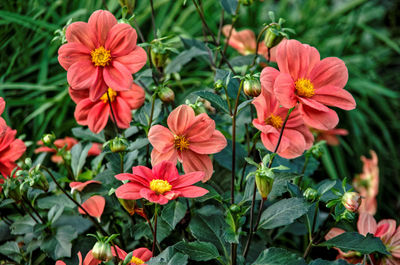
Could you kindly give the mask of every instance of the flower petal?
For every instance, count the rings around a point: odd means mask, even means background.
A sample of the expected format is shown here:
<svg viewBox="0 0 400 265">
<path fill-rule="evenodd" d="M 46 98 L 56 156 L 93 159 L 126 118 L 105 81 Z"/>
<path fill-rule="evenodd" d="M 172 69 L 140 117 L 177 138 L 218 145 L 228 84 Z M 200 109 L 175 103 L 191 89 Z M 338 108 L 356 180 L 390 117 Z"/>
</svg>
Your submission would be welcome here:
<svg viewBox="0 0 400 265">
<path fill-rule="evenodd" d="M 119 93 L 120 97 L 124 99 L 127 104 L 129 105 L 130 109 L 136 109 L 140 108 L 143 104 L 145 100 L 145 93 L 142 87 L 134 83 L 133 82 L 131 89 L 127 91 L 120 91 Z"/>
<path fill-rule="evenodd" d="M 189 149 L 199 154 L 212 154 L 220 152 L 223 149 L 227 146 L 227 141 L 223 134 L 219 131 L 215 129 L 210 138 L 205 141 L 199 142 L 194 142 L 190 141 Z"/>
<path fill-rule="evenodd" d="M 92 85 L 89 90 L 89 97 L 92 101 L 96 101 L 100 99 L 107 91 L 108 88 L 107 85 L 104 80 L 103 75 L 103 69 L 99 67 L 97 67 L 97 75 Z"/>
<path fill-rule="evenodd" d="M 142 186 L 137 184 L 131 183 L 127 183 L 122 185 L 116 189 L 115 193 L 118 198 L 129 200 L 136 200 L 142 198 L 140 191 L 142 189 L 146 189 Z"/>
<path fill-rule="evenodd" d="M 379 221 L 377 225 L 377 229 L 376 236 L 379 236 L 384 244 L 387 244 L 392 236 L 393 236 L 396 230 L 396 221 L 393 219 L 385 219 L 380 221 Z M 379 231 L 381 227 L 388 227 L 382 230 L 382 232 L 378 234 L 378 230 Z"/>
<path fill-rule="evenodd" d="M 129 24 L 121 23 L 122 24 L 117 24 L 112 27 L 109 32 L 105 44 L 105 48 L 111 51 L 111 55 L 114 57 L 117 57 L 129 54 L 136 46 L 137 38 L 136 30 L 132 28 Z"/>
<path fill-rule="evenodd" d="M 116 257 L 118 254 L 118 258 L 121 260 L 124 260 L 127 255 L 127 253 L 116 245 L 115 244 L 115 248 L 113 247 L 111 247 L 111 251 L 113 256 Z M 116 251 L 115 253 L 115 249 L 116 247 Z"/>
<path fill-rule="evenodd" d="M 146 248 L 137 248 L 139 249 L 135 249 L 132 253 L 132 256 L 134 256 L 146 262 L 147 261 L 152 257 L 152 252 Z"/>
<path fill-rule="evenodd" d="M 123 129 L 129 128 L 130 124 L 132 120 L 132 115 L 131 110 L 129 106 L 123 98 L 117 96 L 115 101 L 112 104 L 115 115 L 116 123 L 117 121 L 117 126 L 120 128 L 125 128 Z"/>
<path fill-rule="evenodd" d="M 177 189 L 188 186 L 192 185 L 200 181 L 204 178 L 204 172 L 198 171 L 196 172 L 191 172 L 184 175 L 179 176 L 179 178 L 174 181 L 170 183 L 173 187 L 174 190 Z"/>
<path fill-rule="evenodd" d="M 299 132 L 300 131 L 289 129 L 285 129 L 283 133 L 283 137 L 287 139 L 289 143 L 289 145 L 285 148 L 278 148 L 278 155 L 284 158 L 288 159 L 292 159 L 301 156 L 304 152 L 306 148 L 306 141 L 304 135 Z"/>
<path fill-rule="evenodd" d="M 190 106 L 186 105 L 180 105 L 172 111 L 168 117 L 167 122 L 168 126 L 172 132 L 176 135 L 182 135 L 186 132 L 187 128 L 191 125 L 195 117 L 195 114 L 193 110 Z"/>
<path fill-rule="evenodd" d="M 58 60 L 61 66 L 67 71 L 69 67 L 76 62 L 81 61 L 91 61 L 90 52 L 89 48 L 82 44 L 78 42 L 70 42 L 72 43 L 67 43 L 61 46 L 58 51 Z"/>
<path fill-rule="evenodd" d="M 164 152 L 160 152 L 153 148 L 151 155 L 151 164 L 154 165 L 155 165 L 162 162 L 163 161 L 169 161 L 175 164 L 176 166 L 178 155 L 177 150 L 172 148 L 168 151 Z"/>
<path fill-rule="evenodd" d="M 106 10 L 98 10 L 94 12 L 93 12 L 88 21 L 88 23 L 92 30 L 96 33 L 97 39 L 99 46 L 104 46 L 108 33 L 112 27 L 118 23 L 116 19 L 112 13 Z"/>
<path fill-rule="evenodd" d="M 78 124 L 83 125 L 88 125 L 88 115 L 92 108 L 94 107 L 95 103 L 88 99 L 89 98 L 83 100 L 78 103 L 75 109 L 74 116 Z"/>
<path fill-rule="evenodd" d="M 90 61 L 86 60 L 83 60 L 76 62 L 73 64 L 68 68 L 67 77 L 68 83 L 75 89 L 86 89 L 91 88 L 94 83 L 97 79 L 99 69 L 93 65 Z"/>
<path fill-rule="evenodd" d="M 205 113 L 201 113 L 194 118 L 190 127 L 188 127 L 185 134 L 189 143 L 196 142 L 200 142 L 207 141 L 215 130 L 215 122 Z"/>
<path fill-rule="evenodd" d="M 83 265 L 97 265 L 101 263 L 101 261 L 94 258 L 92 252 L 92 250 L 90 250 L 87 254 L 83 262 Z"/>
<path fill-rule="evenodd" d="M 200 197 L 208 193 L 209 191 L 203 188 L 195 186 L 186 186 L 188 187 L 183 187 L 175 190 L 180 192 L 180 197 L 193 198 Z"/>
<path fill-rule="evenodd" d="M 163 153 L 170 151 L 169 150 L 174 148 L 174 137 L 170 130 L 169 130 L 165 127 L 161 125 L 155 125 L 150 128 L 148 135 L 148 139 L 154 149 L 158 149 L 156 150 Z"/>
<path fill-rule="evenodd" d="M 72 100 L 77 104 L 81 101 L 89 97 L 89 91 L 85 89 L 86 90 L 76 90 L 71 87 L 69 87 L 69 94 Z"/>
<path fill-rule="evenodd" d="M 110 110 L 108 105 L 103 103 L 104 102 L 100 102 L 95 105 L 91 109 L 88 114 L 87 123 L 88 126 L 91 131 L 97 134 L 98 133 L 105 128 L 106 125 L 108 121 L 109 115 Z"/>
<path fill-rule="evenodd" d="M 377 229 L 377 224 L 373 216 L 367 213 L 360 213 L 359 218 L 357 224 L 358 232 L 363 235 L 365 236 L 369 233 L 374 235 Z"/>
<path fill-rule="evenodd" d="M 69 43 L 77 42 L 85 46 L 90 50 L 94 50 L 96 48 L 97 40 L 96 36 L 94 32 L 88 23 L 82 22 L 74 22 L 68 26 L 66 31 L 66 35 L 65 35 L 68 42 Z"/>
<path fill-rule="evenodd" d="M 87 211 L 89 215 L 96 218 L 100 218 L 104 210 L 105 204 L 105 200 L 102 196 L 96 195 L 91 197 L 82 204 L 82 207 Z M 78 208 L 79 213 L 83 214 L 87 214 L 80 208 Z"/>
<path fill-rule="evenodd" d="M 322 112 L 309 107 L 307 105 L 301 104 L 300 103 L 299 108 L 300 112 L 303 118 L 305 123 L 309 126 L 320 130 L 327 130 L 332 129 L 338 125 L 339 119 L 336 112 L 330 109 L 326 112 Z"/>
<path fill-rule="evenodd" d="M 345 230 L 338 228 L 335 227 L 333 228 L 329 231 L 327 235 L 325 235 L 325 240 L 328 240 L 333 238 L 337 236 L 346 232 Z"/>
<path fill-rule="evenodd" d="M 132 85 L 133 81 L 133 77 L 129 71 L 124 65 L 119 62 L 114 60 L 113 62 L 112 60 L 111 66 L 108 66 L 104 68 L 103 74 L 104 80 L 108 87 L 109 87 L 116 91 L 125 91 L 130 89 Z"/>
<path fill-rule="evenodd" d="M 133 74 L 137 72 L 145 65 L 146 65 L 147 59 L 147 54 L 145 50 L 141 47 L 140 46 L 136 46 L 131 52 L 125 55 L 117 57 L 113 60 L 120 62 L 122 64 Z"/>
<path fill-rule="evenodd" d="M 163 205 L 168 203 L 170 201 L 162 195 L 160 194 L 156 194 L 153 190 L 147 189 L 143 189 L 140 191 L 140 195 L 144 198 L 151 202 L 156 203 Z"/>
<path fill-rule="evenodd" d="M 170 182 L 178 178 L 179 174 L 175 164 L 169 161 L 161 161 L 163 162 L 157 164 L 153 166 L 152 172 L 155 179 L 159 179 L 166 180 Z"/>
<path fill-rule="evenodd" d="M 208 181 L 211 177 L 213 173 L 213 165 L 211 160 L 209 156 L 207 155 L 202 154 L 198 154 L 190 150 L 187 150 L 182 152 L 182 163 L 185 173 L 187 173 L 197 171 L 201 171 L 205 173 L 204 178 L 201 180 L 204 182 Z"/>
<path fill-rule="evenodd" d="M 270 94 L 274 93 L 274 86 L 275 80 L 280 73 L 278 70 L 272 67 L 266 67 L 261 71 L 260 81 L 263 89 L 267 90 Z"/>
<path fill-rule="evenodd" d="M 90 181 L 82 182 L 71 182 L 69 185 L 72 190 L 76 190 L 80 192 L 88 185 L 93 183 L 100 184 L 102 183 L 100 181 L 92 180 L 88 180 Z"/>
<path fill-rule="evenodd" d="M 341 88 L 335 86 L 329 85 L 320 88 L 315 91 L 315 95 L 311 98 L 314 100 L 326 105 L 331 106 L 337 107 L 346 110 L 351 110 L 355 108 L 356 107 L 356 103 L 352 95 L 347 91 Z"/>
<path fill-rule="evenodd" d="M 223 34 L 227 37 L 229 36 L 230 30 L 231 32 L 232 30 L 230 39 L 229 38 L 228 44 L 235 49 L 240 53 L 244 55 L 251 53 L 254 53 L 256 48 L 256 38 L 254 32 L 251 30 L 246 30 L 236 31 L 234 28 L 232 29 L 232 25 L 225 25 L 222 29 Z"/>
<path fill-rule="evenodd" d="M 282 106 L 286 108 L 290 108 L 294 107 L 297 103 L 297 98 L 295 94 L 295 86 L 294 82 L 292 78 L 289 74 L 281 73 L 276 77 L 274 85 L 274 93 L 277 99 Z"/>
<path fill-rule="evenodd" d="M 322 60 L 315 65 L 310 74 L 310 80 L 313 84 L 315 89 L 318 90 L 318 89 L 328 85 L 335 86 L 339 88 L 343 88 L 346 84 L 348 80 L 348 71 L 346 66 L 344 62 L 338 58 L 334 57 L 329 57 Z"/>
</svg>

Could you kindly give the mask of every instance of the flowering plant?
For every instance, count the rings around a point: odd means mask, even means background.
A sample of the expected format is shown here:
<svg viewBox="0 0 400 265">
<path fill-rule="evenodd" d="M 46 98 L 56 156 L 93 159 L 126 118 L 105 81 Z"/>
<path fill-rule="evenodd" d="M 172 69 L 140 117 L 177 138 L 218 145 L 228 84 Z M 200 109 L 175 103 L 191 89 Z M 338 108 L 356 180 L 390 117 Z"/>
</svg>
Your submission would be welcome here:
<svg viewBox="0 0 400 265">
<path fill-rule="evenodd" d="M 361 156 L 364 171 L 348 181 L 349 176 L 326 177 L 331 169 L 319 165 L 330 160 L 327 144 L 337 149 L 343 143 L 341 138 L 351 134 L 350 128 L 336 128 L 342 117 L 356 108 L 360 95 L 348 89 L 350 67 L 345 59 L 321 56 L 317 46 L 297 37 L 293 29 L 283 27 L 284 19 L 276 20 L 272 11 L 256 31 L 238 28 L 237 22 L 243 9 L 268 4 L 245 0 L 220 0 L 222 15 L 216 31 L 210 24 L 204 11 L 206 1 L 194 0 L 183 3 L 193 10 L 193 18 L 202 25 L 203 41 L 199 40 L 199 35 L 188 37 L 177 28 L 172 34 L 163 27 L 163 15 L 152 0 L 146 6 L 151 15 L 151 25 L 140 24 L 141 15 L 135 11 L 136 2 L 127 0 L 109 7 L 103 0 L 103 9 L 95 10 L 82 22 L 76 14 L 64 28 L 56 30 L 56 42 L 64 92 L 75 128 L 71 133 L 58 131 L 42 135 L 40 141 L 18 138 L 16 130 L 9 128 L 8 119 L 0 118 L 0 235 L 0 264 L 149 264 L 230 264 L 297 264 L 301 265 L 342 264 L 400 264 L 400 232 L 394 219 L 385 219 L 377 223 L 373 216 L 378 211 L 379 173 L 377 152 L 371 151 L 371 159 Z M 193 87 L 187 85 L 191 71 L 204 71 L 204 80 Z M 0 98 L 0 115 L 5 111 L 7 99 Z M 231 21 L 225 25 L 224 15 L 229 15 Z"/>
</svg>

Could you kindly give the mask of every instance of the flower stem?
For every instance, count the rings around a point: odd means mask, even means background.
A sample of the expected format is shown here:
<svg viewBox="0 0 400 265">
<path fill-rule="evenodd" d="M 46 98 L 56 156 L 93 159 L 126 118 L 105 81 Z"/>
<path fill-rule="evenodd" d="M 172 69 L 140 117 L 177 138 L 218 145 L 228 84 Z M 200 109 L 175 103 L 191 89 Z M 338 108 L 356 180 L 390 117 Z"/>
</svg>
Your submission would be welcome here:
<svg viewBox="0 0 400 265">
<path fill-rule="evenodd" d="M 255 205 L 256 193 L 256 186 L 255 181 L 254 179 L 254 184 L 252 202 L 250 213 L 250 227 L 248 239 L 246 243 L 245 248 L 243 252 L 243 256 L 246 258 L 248 251 L 250 247 L 253 235 L 256 230 L 257 229 L 253 229 L 253 218 Z M 286 117 L 282 126 L 278 140 L 278 141 L 274 150 L 273 154 L 277 154 L 276 153 L 279 147 L 283 134 L 286 124 L 291 113 L 295 107 L 292 107 L 292 108 L 288 110 Z M 275 156 L 272 156 L 271 160 L 269 161 L 268 168 L 271 168 L 273 161 Z M 258 218 L 256 219 L 259 219 L 261 215 L 261 211 L 258 214 Z M 260 210 L 263 210 L 262 209 L 262 202 L 259 203 L 261 203 Z M 258 226 L 259 220 L 258 220 L 255 228 Z"/>
<path fill-rule="evenodd" d="M 154 228 L 153 237 L 152 252 L 154 256 L 154 254 L 155 248 L 157 240 L 157 223 L 158 217 L 157 219 L 158 215 L 158 206 L 156 203 L 155 207 L 154 218 Z"/>
<path fill-rule="evenodd" d="M 239 12 L 240 6 L 240 2 L 239 2 L 235 11 L 235 13 L 232 17 L 231 29 L 230 30 L 224 46 L 223 49 L 223 54 L 225 54 L 228 46 L 229 41 L 232 35 L 233 30 L 236 22 L 237 22 L 237 16 Z M 219 63 L 219 67 L 221 67 L 223 60 L 222 56 L 221 59 Z"/>
<path fill-rule="evenodd" d="M 259 45 L 258 44 L 261 38 L 263 33 L 270 27 L 273 25 L 277 25 L 277 23 L 270 23 L 269 25 L 265 26 L 259 34 L 258 34 L 256 42 L 256 48 L 254 58 L 252 64 L 248 67 L 250 68 L 255 65 L 256 60 L 258 56 Z M 267 60 L 269 64 L 270 58 L 270 49 L 268 49 L 268 56 Z"/>
<path fill-rule="evenodd" d="M 147 131 L 147 133 L 148 133 L 151 127 L 151 126 L 153 119 L 154 110 L 155 104 L 155 99 L 157 94 L 155 91 L 152 96 L 151 110 L 149 120 Z M 148 144 L 146 148 L 146 165 L 149 166 L 150 166 L 150 144 Z"/>
<path fill-rule="evenodd" d="M 107 89 L 107 94 L 108 102 L 111 112 L 112 116 L 112 120 L 113 122 L 116 135 L 120 134 L 119 133 L 119 131 L 117 125 L 115 116 L 111 102 L 110 95 L 109 96 L 109 92 Z"/>
</svg>

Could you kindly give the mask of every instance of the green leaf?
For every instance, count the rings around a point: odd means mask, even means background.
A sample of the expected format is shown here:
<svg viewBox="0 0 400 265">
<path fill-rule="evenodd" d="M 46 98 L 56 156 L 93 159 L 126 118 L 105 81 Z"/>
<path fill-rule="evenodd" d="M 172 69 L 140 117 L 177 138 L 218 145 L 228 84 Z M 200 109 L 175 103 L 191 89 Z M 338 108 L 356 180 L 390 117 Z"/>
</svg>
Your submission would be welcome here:
<svg viewBox="0 0 400 265">
<path fill-rule="evenodd" d="M 217 249 L 213 244 L 207 242 L 203 242 L 198 241 L 194 242 L 180 242 L 173 246 L 176 248 L 176 249 L 184 254 L 188 255 L 190 259 L 197 261 L 206 261 L 217 258 L 220 256 Z"/>
<path fill-rule="evenodd" d="M 193 47 L 188 50 L 183 51 L 170 62 L 165 69 L 165 73 L 168 74 L 173 73 L 177 73 L 181 71 L 182 67 L 194 58 L 200 56 L 207 56 L 208 52 L 204 50 L 200 49 L 196 47 Z"/>
<path fill-rule="evenodd" d="M 300 257 L 295 254 L 288 251 L 284 249 L 278 248 L 270 248 L 263 251 L 252 265 L 289 265 L 287 264 L 294 265 L 306 265 L 305 261 Z"/>
<path fill-rule="evenodd" d="M 209 101 L 212 105 L 213 106 L 222 111 L 226 113 L 229 113 L 228 105 L 227 104 L 225 100 L 224 100 L 218 95 L 209 91 L 204 90 L 198 91 L 191 93 Z"/>
<path fill-rule="evenodd" d="M 161 217 L 171 228 L 172 229 L 176 228 L 175 227 L 185 215 L 187 208 L 186 204 L 181 203 L 181 202 L 177 200 L 172 202 L 171 202 L 162 210 Z"/>
<path fill-rule="evenodd" d="M 214 79 L 215 82 L 219 80 L 220 80 L 226 85 L 227 83 L 227 88 L 228 96 L 233 99 L 237 97 L 237 93 L 239 88 L 239 82 L 238 80 L 233 78 L 232 72 L 226 70 L 220 69 L 216 69 L 216 71 Z"/>
<path fill-rule="evenodd" d="M 0 254 L 1 254 L 12 259 L 18 263 L 20 263 L 20 262 L 22 258 L 17 242 L 13 241 L 9 241 L 0 246 Z"/>
<path fill-rule="evenodd" d="M 11 233 L 15 235 L 23 235 L 34 232 L 33 231 L 33 228 L 36 223 L 30 216 L 27 215 L 23 217 L 14 222 L 11 226 Z"/>
<path fill-rule="evenodd" d="M 352 251 L 356 251 L 362 254 L 370 254 L 376 252 L 386 255 L 390 255 L 385 246 L 379 238 L 375 237 L 371 234 L 367 234 L 366 237 L 356 232 L 347 232 L 335 237 L 318 245 L 319 246 L 325 246 L 329 248 L 332 247 L 336 247 L 345 252 Z"/>
<path fill-rule="evenodd" d="M 78 176 L 86 161 L 87 155 L 92 145 L 92 143 L 88 143 L 84 148 L 81 143 L 77 143 L 79 144 L 74 145 L 71 150 L 71 165 L 74 176 L 76 177 Z"/>
<path fill-rule="evenodd" d="M 260 228 L 266 229 L 270 229 L 290 224 L 294 222 L 298 218 L 305 214 L 309 210 L 310 205 L 301 198 L 291 198 L 287 199 L 284 199 L 277 202 L 267 208 L 262 214 L 260 221 Z"/>
<path fill-rule="evenodd" d="M 308 265 L 348 265 L 349 263 L 344 260 L 326 261 L 328 260 L 316 259 L 318 260 L 314 260 Z"/>
<path fill-rule="evenodd" d="M 238 6 L 238 0 L 220 0 L 220 2 L 222 6 L 225 10 L 226 11 L 231 14 L 235 14 L 237 6 Z"/>
<path fill-rule="evenodd" d="M 58 259 L 64 257 L 71 257 L 71 251 L 72 245 L 71 241 L 77 237 L 77 233 L 72 226 L 66 225 L 68 226 L 63 226 L 58 228 L 55 236 L 50 236 L 46 239 L 43 242 L 40 246 L 40 249 L 44 251 L 48 254 L 54 259 Z"/>
<path fill-rule="evenodd" d="M 98 134 L 95 134 L 88 129 L 84 129 L 81 127 L 74 127 L 76 128 L 72 128 L 72 132 L 75 137 L 80 139 L 92 142 L 97 142 L 104 143 L 105 141 L 104 131 L 102 131 Z"/>
<path fill-rule="evenodd" d="M 178 252 L 176 252 L 173 246 L 167 248 L 157 256 L 150 259 L 146 264 L 151 265 L 178 265 L 176 264 L 182 265 L 186 265 L 188 261 L 188 256 Z"/>
<path fill-rule="evenodd" d="M 55 205 L 49 210 L 48 215 L 48 220 L 53 223 L 53 222 L 57 221 L 59 217 L 60 217 L 64 210 L 64 207 L 59 205 Z"/>
<path fill-rule="evenodd" d="M 317 190 L 318 192 L 321 196 L 332 189 L 336 184 L 336 180 L 323 180 L 319 185 Z"/>
</svg>

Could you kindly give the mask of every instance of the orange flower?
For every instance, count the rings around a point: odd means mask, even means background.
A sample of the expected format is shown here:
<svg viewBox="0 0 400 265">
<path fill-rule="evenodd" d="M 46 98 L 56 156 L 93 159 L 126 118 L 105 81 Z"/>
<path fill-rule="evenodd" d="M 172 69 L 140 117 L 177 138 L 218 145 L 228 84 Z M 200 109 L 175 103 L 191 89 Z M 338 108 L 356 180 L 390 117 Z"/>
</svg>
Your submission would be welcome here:
<svg viewBox="0 0 400 265">
<path fill-rule="evenodd" d="M 363 163 L 363 172 L 355 177 L 353 181 L 353 185 L 358 192 L 359 192 L 362 197 L 362 202 L 360 207 L 359 212 L 365 212 L 369 213 L 373 215 L 376 213 L 377 207 L 377 202 L 376 197 L 378 193 L 379 185 L 379 175 L 378 158 L 376 153 L 370 149 L 371 159 L 369 159 L 364 156 L 360 157 Z"/>
<path fill-rule="evenodd" d="M 102 196 L 96 195 L 91 197 L 82 204 L 82 207 L 87 211 L 89 215 L 98 219 L 100 223 L 100 218 L 104 210 L 105 204 L 105 200 Z M 82 214 L 87 214 L 80 208 L 78 208 L 79 213 Z"/>
</svg>

